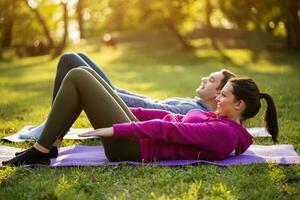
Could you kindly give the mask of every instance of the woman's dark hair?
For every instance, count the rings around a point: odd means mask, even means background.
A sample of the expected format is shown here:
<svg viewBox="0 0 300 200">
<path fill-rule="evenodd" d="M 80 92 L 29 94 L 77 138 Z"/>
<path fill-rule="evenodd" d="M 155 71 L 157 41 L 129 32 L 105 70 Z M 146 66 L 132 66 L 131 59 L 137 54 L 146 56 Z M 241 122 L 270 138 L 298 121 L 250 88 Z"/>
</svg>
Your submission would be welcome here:
<svg viewBox="0 0 300 200">
<path fill-rule="evenodd" d="M 269 94 L 264 93 L 260 93 L 260 92 L 255 82 L 250 78 L 233 78 L 229 80 L 233 88 L 233 93 L 236 99 L 239 100 L 243 100 L 247 106 L 242 114 L 242 118 L 241 121 L 254 117 L 259 111 L 261 107 L 261 104 L 260 99 L 262 98 L 266 100 L 267 104 L 267 109 L 264 117 L 265 125 L 268 131 L 271 135 L 274 142 L 277 142 L 278 132 L 278 127 L 277 114 L 274 102 L 272 98 Z"/>
</svg>

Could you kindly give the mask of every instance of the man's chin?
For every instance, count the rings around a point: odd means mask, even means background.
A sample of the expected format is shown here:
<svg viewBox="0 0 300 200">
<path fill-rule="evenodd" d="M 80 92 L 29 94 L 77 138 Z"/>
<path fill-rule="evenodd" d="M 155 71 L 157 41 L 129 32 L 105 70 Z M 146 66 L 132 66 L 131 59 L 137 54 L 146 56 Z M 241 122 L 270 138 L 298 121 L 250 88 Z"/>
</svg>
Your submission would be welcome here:
<svg viewBox="0 0 300 200">
<path fill-rule="evenodd" d="M 198 93 L 196 93 L 196 97 L 200 98 L 201 99 L 202 99 L 200 94 Z"/>
<path fill-rule="evenodd" d="M 201 96 L 201 89 L 197 89 L 196 92 L 196 96 L 200 98 L 201 98 L 202 94 Z"/>
</svg>

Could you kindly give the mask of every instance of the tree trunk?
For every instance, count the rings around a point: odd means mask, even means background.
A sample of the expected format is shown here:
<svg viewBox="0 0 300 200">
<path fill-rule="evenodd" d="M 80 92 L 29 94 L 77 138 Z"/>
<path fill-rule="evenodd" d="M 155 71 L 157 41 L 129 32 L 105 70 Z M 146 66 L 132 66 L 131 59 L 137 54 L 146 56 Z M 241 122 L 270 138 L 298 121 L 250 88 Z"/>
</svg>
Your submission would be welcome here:
<svg viewBox="0 0 300 200">
<path fill-rule="evenodd" d="M 83 6 L 83 2 L 82 0 L 78 0 L 77 5 L 76 12 L 77 10 L 77 19 L 80 35 L 80 39 L 81 39 L 85 38 L 84 29 L 83 11 L 84 5 Z"/>
<path fill-rule="evenodd" d="M 288 12 L 286 18 L 285 27 L 287 35 L 286 38 L 286 46 L 287 48 L 300 50 L 300 23 L 298 15 L 299 6 L 297 1 L 288 1 L 287 4 L 287 10 Z"/>
<path fill-rule="evenodd" d="M 206 0 L 206 23 L 208 30 L 209 38 L 210 38 L 213 49 L 214 49 L 219 51 L 220 49 L 216 42 L 215 38 L 213 34 L 213 28 L 210 20 L 211 16 L 212 10 L 213 9 L 211 4 L 210 1 L 211 0 Z"/>
<path fill-rule="evenodd" d="M 177 29 L 174 23 L 171 18 L 165 18 L 164 20 L 168 28 L 175 36 L 182 45 L 184 49 L 193 49 L 193 45 L 192 47 L 186 40 L 180 33 Z"/>
<path fill-rule="evenodd" d="M 58 56 L 62 53 L 65 48 L 67 44 L 68 34 L 68 14 L 67 3 L 66 3 L 62 1 L 61 3 L 63 10 L 63 16 L 64 28 L 64 32 L 62 40 L 59 45 L 55 48 L 55 53 L 54 51 L 53 58 L 54 58 Z"/>
<path fill-rule="evenodd" d="M 7 48 L 11 46 L 12 40 L 13 28 L 14 20 L 12 16 L 8 16 L 5 20 L 3 24 L 4 24 L 4 29 L 2 34 L 3 34 L 2 38 L 1 45 L 3 48 Z"/>
<path fill-rule="evenodd" d="M 67 3 L 62 3 L 64 15 L 63 17 L 64 25 L 64 31 L 63 40 L 62 42 L 63 46 L 66 46 L 67 41 L 69 32 L 68 29 L 68 14 Z"/>
<path fill-rule="evenodd" d="M 2 47 L 0 45 L 0 60 L 4 59 L 3 58 L 3 56 Z"/>
<path fill-rule="evenodd" d="M 13 37 L 13 31 L 14 19 L 15 3 L 17 2 L 13 1 L 7 5 L 6 11 L 3 17 L 3 23 L 2 21 L 3 26 L 1 27 L 3 27 L 1 31 L 3 31 L 2 34 L 2 36 L 0 44 L 2 48 L 9 48 L 11 45 Z M 0 17 L 1 19 L 1 15 Z"/>
<path fill-rule="evenodd" d="M 50 34 L 50 32 L 45 20 L 44 19 L 40 13 L 37 8 L 32 8 L 28 2 L 29 1 L 25 0 L 24 1 L 27 6 L 35 15 L 37 20 L 42 27 L 46 37 L 48 41 L 48 46 L 49 44 L 50 49 L 55 48 L 54 42 Z"/>
</svg>

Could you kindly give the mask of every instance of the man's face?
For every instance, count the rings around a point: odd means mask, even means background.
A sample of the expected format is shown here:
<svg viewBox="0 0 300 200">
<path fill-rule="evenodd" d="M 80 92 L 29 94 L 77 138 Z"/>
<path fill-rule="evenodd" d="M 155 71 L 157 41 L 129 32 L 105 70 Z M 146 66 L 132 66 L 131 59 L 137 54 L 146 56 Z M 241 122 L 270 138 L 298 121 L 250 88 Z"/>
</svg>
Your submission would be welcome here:
<svg viewBox="0 0 300 200">
<path fill-rule="evenodd" d="M 203 77 L 202 80 L 201 84 L 196 90 L 197 96 L 203 100 L 206 101 L 208 101 L 217 97 L 220 92 L 220 89 L 216 89 L 220 86 L 221 81 L 224 77 L 225 76 L 221 72 L 217 71 L 219 72 L 215 72 L 211 73 L 208 77 Z"/>
</svg>

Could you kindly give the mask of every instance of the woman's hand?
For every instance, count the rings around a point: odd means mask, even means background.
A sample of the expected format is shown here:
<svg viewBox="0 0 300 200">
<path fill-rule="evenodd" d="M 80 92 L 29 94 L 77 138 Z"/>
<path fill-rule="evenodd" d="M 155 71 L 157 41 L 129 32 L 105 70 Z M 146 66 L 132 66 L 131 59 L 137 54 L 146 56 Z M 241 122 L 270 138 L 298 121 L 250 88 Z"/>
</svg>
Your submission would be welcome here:
<svg viewBox="0 0 300 200">
<path fill-rule="evenodd" d="M 113 135 L 113 127 L 108 127 L 110 128 L 102 128 L 98 129 L 88 132 L 80 134 L 78 135 L 81 137 L 95 136 L 108 137 L 112 137 Z"/>
</svg>

